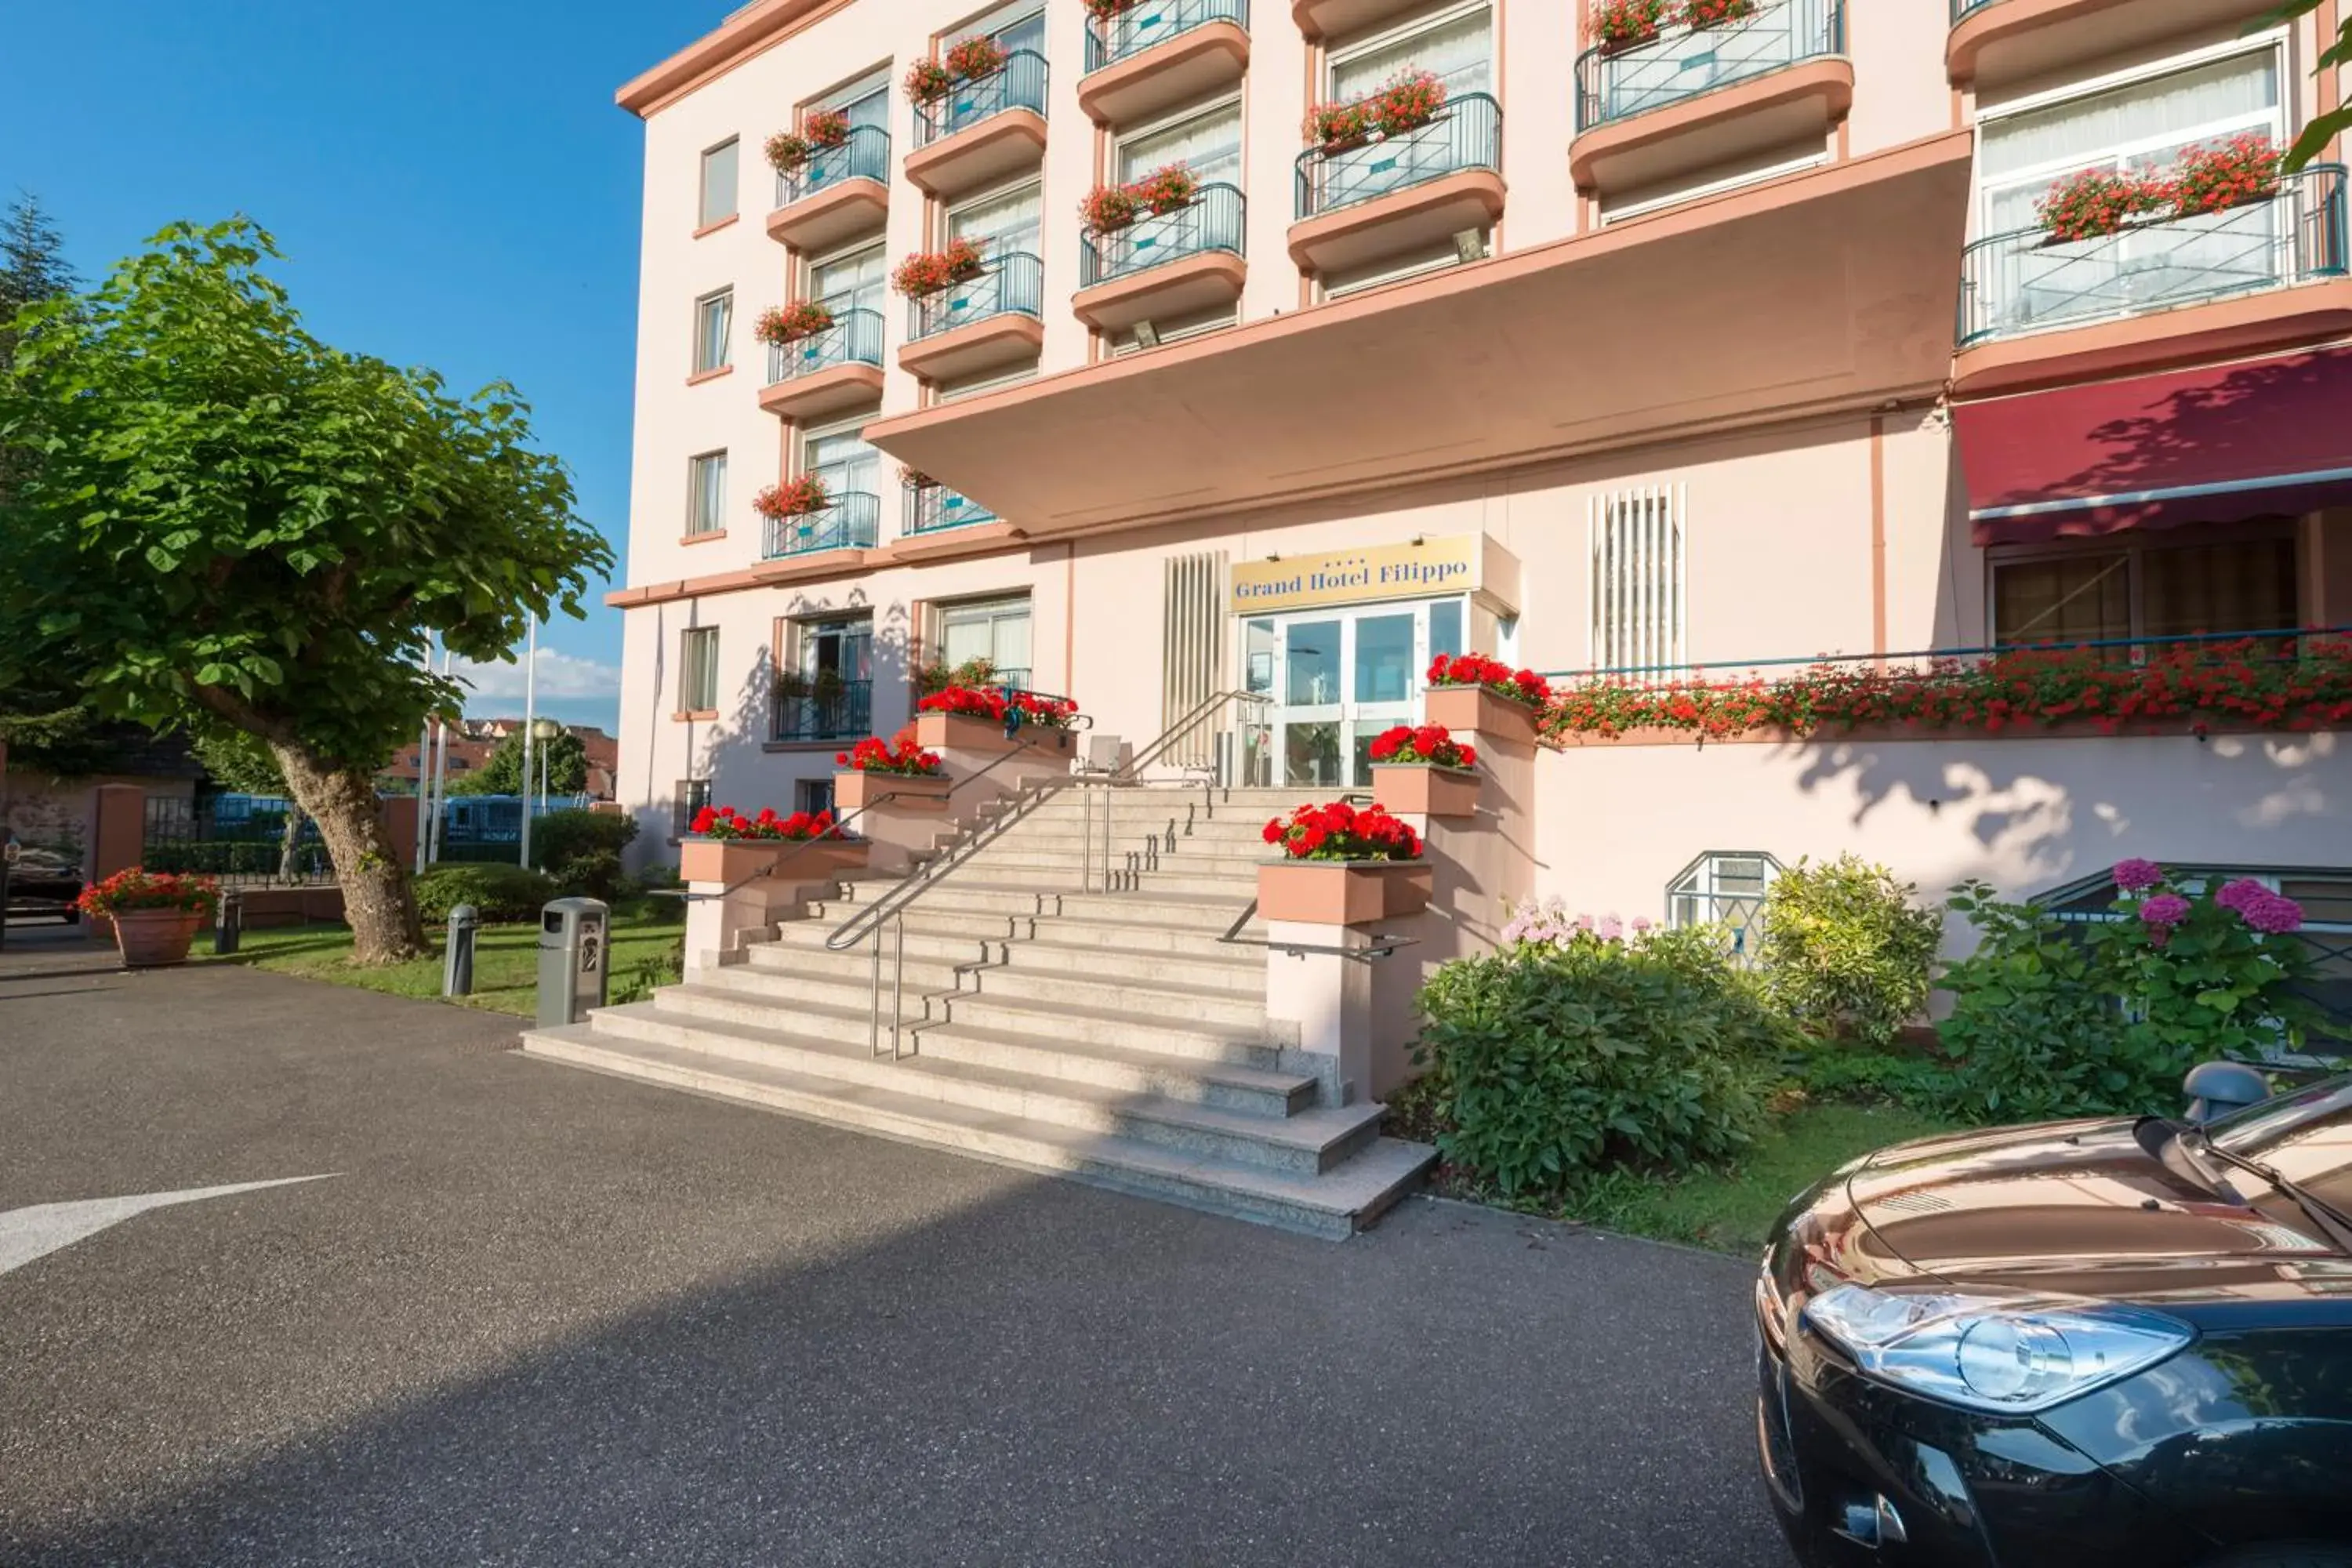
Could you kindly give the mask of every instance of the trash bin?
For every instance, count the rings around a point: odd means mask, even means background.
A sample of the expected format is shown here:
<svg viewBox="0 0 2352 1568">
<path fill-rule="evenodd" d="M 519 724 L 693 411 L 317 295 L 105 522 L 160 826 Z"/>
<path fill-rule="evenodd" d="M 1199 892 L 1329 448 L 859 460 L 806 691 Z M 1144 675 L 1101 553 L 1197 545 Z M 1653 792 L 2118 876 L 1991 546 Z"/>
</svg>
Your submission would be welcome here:
<svg viewBox="0 0 2352 1568">
<path fill-rule="evenodd" d="M 581 1021 L 589 1009 L 606 1005 L 608 989 L 608 905 L 597 900 L 575 897 L 555 900 L 543 906 L 539 947 L 537 1020 L 541 1026 L 561 1026 Z"/>
</svg>

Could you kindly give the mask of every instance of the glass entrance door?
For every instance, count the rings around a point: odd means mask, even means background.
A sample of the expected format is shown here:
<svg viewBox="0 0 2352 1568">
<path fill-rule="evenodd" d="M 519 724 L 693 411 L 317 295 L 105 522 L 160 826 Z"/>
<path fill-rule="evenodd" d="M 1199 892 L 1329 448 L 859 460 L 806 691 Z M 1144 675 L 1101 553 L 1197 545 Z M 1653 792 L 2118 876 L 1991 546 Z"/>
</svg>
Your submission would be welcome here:
<svg viewBox="0 0 2352 1568">
<path fill-rule="evenodd" d="M 1252 735 L 1247 772 L 1253 784 L 1310 789 L 1357 789 L 1370 786 L 1369 747 L 1382 731 L 1415 721 L 1421 674 L 1433 652 L 1461 652 L 1462 602 L 1447 602 L 1318 611 L 1249 620 L 1244 626 L 1244 666 L 1249 688 L 1272 697 L 1262 729 Z"/>
</svg>

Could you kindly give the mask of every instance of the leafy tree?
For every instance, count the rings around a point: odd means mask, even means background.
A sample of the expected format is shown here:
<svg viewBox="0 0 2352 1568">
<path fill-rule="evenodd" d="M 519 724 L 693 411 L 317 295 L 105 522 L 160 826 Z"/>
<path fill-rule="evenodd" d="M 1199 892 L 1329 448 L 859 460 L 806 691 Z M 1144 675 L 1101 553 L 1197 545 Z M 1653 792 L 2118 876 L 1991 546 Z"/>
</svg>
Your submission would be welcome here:
<svg viewBox="0 0 2352 1568">
<path fill-rule="evenodd" d="M 525 793 L 523 775 L 523 737 L 517 731 L 501 739 L 481 768 L 449 783 L 451 795 L 520 795 Z M 584 743 L 567 729 L 541 747 L 531 760 L 534 775 L 544 766 L 548 776 L 547 790 L 555 795 L 576 795 L 586 788 L 587 761 Z M 536 793 L 538 781 L 534 777 L 531 793 Z"/>
<path fill-rule="evenodd" d="M 2315 117 L 2303 130 L 2287 154 L 2285 168 L 2299 170 L 2315 159 L 2337 134 L 2352 127 L 2352 104 L 2341 104 Z M 2347 13 L 2339 24 L 2336 41 L 2323 49 L 2314 66 L 2315 75 L 2336 67 L 2352 64 L 2352 13 Z M 2289 20 L 2318 10 L 2323 0 L 2289 0 L 2261 25 Z"/>
<path fill-rule="evenodd" d="M 36 196 L 21 194 L 0 217 L 0 364 L 11 360 L 16 338 L 15 318 L 25 307 L 70 295 L 77 286 L 77 278 L 64 258 L 62 236 Z"/>
<path fill-rule="evenodd" d="M 432 633 L 466 658 L 503 658 L 532 615 L 581 614 L 581 595 L 612 558 L 602 538 L 577 517 L 565 468 L 531 446 L 526 406 L 503 384 L 460 401 L 435 375 L 331 348 L 307 334 L 284 289 L 263 270 L 279 253 L 266 232 L 240 218 L 209 228 L 173 225 L 89 295 L 36 305 L 16 321 L 23 339 L 0 387 L 0 440 L 37 453 L 34 474 L 0 509 L 0 555 L 17 575 L 0 602 L 0 680 L 73 649 L 90 660 L 89 700 L 104 711 L 162 727 L 227 727 L 264 742 L 295 799 L 318 825 L 341 881 L 358 959 L 384 963 L 421 953 L 423 936 L 407 872 L 381 830 L 372 775 L 434 713 L 457 714 L 461 692 L 419 662 Z"/>
<path fill-rule="evenodd" d="M 304 816 L 299 805 L 292 802 L 282 771 L 265 741 L 250 733 L 217 725 L 200 727 L 191 748 L 212 780 L 238 794 L 288 799 L 281 841 L 280 876 L 291 880 L 295 878 Z"/>
</svg>

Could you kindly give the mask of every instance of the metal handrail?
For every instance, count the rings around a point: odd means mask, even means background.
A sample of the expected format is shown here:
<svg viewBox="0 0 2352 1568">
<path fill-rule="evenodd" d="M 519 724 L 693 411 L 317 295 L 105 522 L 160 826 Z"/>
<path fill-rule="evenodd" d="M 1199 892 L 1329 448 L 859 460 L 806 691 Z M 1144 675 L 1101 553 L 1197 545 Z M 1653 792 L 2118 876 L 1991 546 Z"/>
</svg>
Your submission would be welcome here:
<svg viewBox="0 0 2352 1568">
<path fill-rule="evenodd" d="M 777 174 L 777 205 L 780 208 L 852 179 L 863 178 L 887 184 L 889 177 L 890 137 L 887 128 L 869 124 L 851 126 L 842 144 L 814 151 L 797 173 Z"/>
<path fill-rule="evenodd" d="M 1843 0 L 1771 0 L 1742 18 L 1700 28 L 1678 24 L 1632 46 L 1597 45 L 1583 51 L 1575 63 L 1576 130 L 1580 133 L 1810 60 L 1843 55 L 1846 50 Z"/>
<path fill-rule="evenodd" d="M 1081 288 L 1087 288 L 1192 257 L 1214 253 L 1244 254 L 1245 203 L 1242 191 L 1228 183 L 1218 183 L 1201 187 L 1190 203 L 1166 212 L 1147 214 L 1116 230 L 1083 237 L 1081 249 Z"/>
<path fill-rule="evenodd" d="M 2126 650 L 2154 650 L 2247 642 L 2261 643 L 2292 639 L 2352 637 L 2352 626 L 2336 625 L 2221 633 L 2198 633 L 1931 648 L 1861 654 L 1821 654 L 1748 659 L 1690 661 L 1678 664 L 1633 665 L 1540 672 L 1551 682 L 1643 676 L 1695 679 L 1711 671 L 1719 676 L 1765 668 L 1889 663 L 1908 660 L 1954 660 L 2021 655 Z"/>
<path fill-rule="evenodd" d="M 1296 217 L 1304 220 L 1469 169 L 1500 170 L 1502 119 L 1498 102 L 1491 94 L 1474 92 L 1454 96 L 1431 121 L 1410 130 L 1369 135 L 1365 141 L 1340 148 L 1309 147 L 1299 154 L 1294 163 Z"/>
<path fill-rule="evenodd" d="M 986 75 L 956 82 L 937 99 L 913 106 L 916 147 L 922 148 L 1006 110 L 1024 109 L 1045 114 L 1047 102 L 1048 66 L 1045 57 L 1033 49 L 1012 50 L 1002 66 Z"/>
<path fill-rule="evenodd" d="M 1131 58 L 1194 29 L 1219 21 L 1231 21 L 1246 29 L 1248 26 L 1247 0 L 1162 0 L 1148 6 L 1143 0 L 1132 0 L 1129 5 L 1108 16 L 1091 18 L 1087 31 L 1085 69 L 1090 73 Z"/>
<path fill-rule="evenodd" d="M 1141 771 L 1231 702 L 1270 702 L 1266 694 L 1230 691 L 1212 695 L 1166 730 L 1126 765 L 1106 775 L 1067 774 L 1020 787 L 1008 809 L 963 831 L 935 858 L 909 874 L 899 885 L 837 926 L 824 940 L 827 952 L 846 952 L 871 939 L 873 946 L 869 999 L 869 1054 L 879 1055 L 882 939 L 886 922 L 895 933 L 890 1032 L 892 1058 L 901 1056 L 904 968 L 904 921 L 906 910 L 1048 801 L 1073 787 L 1132 787 Z M 1091 824 L 1085 826 L 1086 856 L 1081 868 L 1081 891 L 1090 890 L 1092 879 Z M 991 767 L 1035 748 L 1034 741 L 1003 754 Z M 1108 845 L 1105 860 L 1106 889 L 1110 880 Z M 1081 715 L 1079 721 L 1091 728 L 1091 721 Z"/>
</svg>

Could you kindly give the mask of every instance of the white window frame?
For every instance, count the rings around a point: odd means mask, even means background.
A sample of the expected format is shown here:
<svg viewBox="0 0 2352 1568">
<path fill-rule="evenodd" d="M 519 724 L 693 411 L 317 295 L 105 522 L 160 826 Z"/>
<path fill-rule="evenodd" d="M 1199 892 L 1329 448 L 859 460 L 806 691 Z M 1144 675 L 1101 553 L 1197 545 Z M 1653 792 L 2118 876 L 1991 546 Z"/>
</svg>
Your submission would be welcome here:
<svg viewBox="0 0 2352 1568">
<path fill-rule="evenodd" d="M 1417 34 L 1438 30 L 1449 24 L 1476 13 L 1485 12 L 1488 19 L 1489 68 L 1492 73 L 1495 63 L 1495 33 L 1497 5 L 1491 0 L 1463 0 L 1457 4 L 1440 6 L 1349 41 L 1342 47 L 1326 50 L 1320 78 L 1320 95 L 1326 101 L 1337 97 L 1337 78 L 1342 66 L 1362 55 L 1377 52 Z"/>
<path fill-rule="evenodd" d="M 939 205 L 938 243 L 943 246 L 951 241 L 955 215 L 1024 194 L 1034 197 L 1037 206 L 1038 250 L 1042 257 L 1045 241 L 1045 216 L 1043 200 L 1043 179 L 1038 175 L 1029 174 L 985 190 L 967 194 Z M 991 253 L 983 252 L 983 259 L 992 259 Z"/>
<path fill-rule="evenodd" d="M 1598 216 L 1602 227 L 1651 215 L 1667 208 L 1822 166 L 1830 161 L 1829 150 L 1824 149 L 1744 174 L 1733 175 L 1635 202 L 1612 209 L 1602 207 Z"/>
<path fill-rule="evenodd" d="M 740 216 L 741 141 L 740 136 L 730 136 L 702 150 L 698 159 L 698 230 L 708 228 L 717 224 Z M 726 192 L 727 210 L 713 214 L 703 209 L 710 193 L 709 166 L 714 156 L 731 149 L 735 154 L 736 169 Z"/>
<path fill-rule="evenodd" d="M 1045 0 L 1008 0 L 1007 4 L 983 10 L 964 22 L 942 30 L 939 37 L 950 44 L 972 37 L 995 37 L 1045 12 Z"/>
<path fill-rule="evenodd" d="M 2284 146 L 2294 118 L 2294 96 L 2297 79 L 2291 70 L 2290 29 L 2279 28 L 2201 47 L 2027 95 L 1978 110 L 1975 119 L 1980 133 L 1973 139 L 1969 229 L 1970 238 L 1992 237 L 1984 226 L 1988 204 L 1982 128 L 2002 120 L 2051 108 L 2232 58 L 2269 51 L 2274 56 L 2279 95 L 2270 124 L 2274 141 Z M 2002 188 L 2041 182 L 2046 184 L 2085 164 L 2072 158 L 2000 175 Z M 2179 141 L 2176 135 L 2143 144 L 2143 150 Z M 2230 128 L 2218 126 L 2201 137 L 2231 135 Z M 2108 150 L 2118 158 L 2129 155 L 2129 145 Z M 2237 132 L 2257 127 L 2251 119 L 2236 125 Z"/>
<path fill-rule="evenodd" d="M 1234 116 L 1240 155 L 1240 167 L 1232 184 L 1240 189 L 1247 170 L 1246 121 L 1243 97 L 1238 91 L 1165 114 L 1156 121 L 1114 132 L 1108 166 L 1115 174 L 1122 164 L 1124 153 L 1129 145 L 1177 128 L 1193 121 L 1229 111 Z"/>
<path fill-rule="evenodd" d="M 688 460 L 688 538 L 711 537 L 727 531 L 727 490 L 729 451 L 724 447 L 692 455 Z M 718 479 L 715 501 L 708 517 L 702 513 L 703 477 L 710 465 L 717 465 Z"/>
<path fill-rule="evenodd" d="M 866 238 L 839 247 L 824 254 L 808 257 L 803 262 L 801 285 L 803 294 L 812 300 L 835 297 L 816 294 L 814 280 L 822 269 L 856 259 L 870 254 L 884 260 L 885 268 L 882 280 L 886 292 L 885 300 L 887 304 L 887 243 L 881 239 Z"/>
<path fill-rule="evenodd" d="M 950 621 L 961 616 L 985 614 L 991 630 L 991 662 L 996 668 L 1017 668 L 1029 676 L 1034 673 L 1036 616 L 1034 595 L 1027 588 L 975 595 L 940 602 L 933 606 L 933 623 L 938 658 L 944 663 L 948 660 L 948 634 Z M 996 661 L 993 650 L 995 623 L 1007 616 L 1016 604 L 1028 625 L 1030 649 L 1026 667 L 1003 666 Z"/>
<path fill-rule="evenodd" d="M 716 711 L 718 707 L 719 671 L 719 629 L 716 626 L 688 626 L 680 630 L 680 668 L 678 684 L 678 711 L 688 713 Z M 705 638 L 709 650 L 707 671 L 710 690 L 698 694 L 695 689 L 698 668 L 689 651 Z M 709 700 L 698 703 L 693 700 L 699 694 Z"/>
<path fill-rule="evenodd" d="M 734 289 L 731 285 L 698 296 L 693 305 L 690 353 L 693 374 L 702 374 L 730 367 L 732 363 L 733 307 Z M 716 304 L 724 310 L 724 329 L 719 337 L 718 360 L 710 363 L 703 363 L 705 312 Z"/>
<path fill-rule="evenodd" d="M 1041 374 L 1037 366 L 1025 365 L 1009 373 L 967 383 L 952 383 L 933 386 L 931 402 L 936 405 L 961 401 L 1035 380 Z"/>
</svg>

